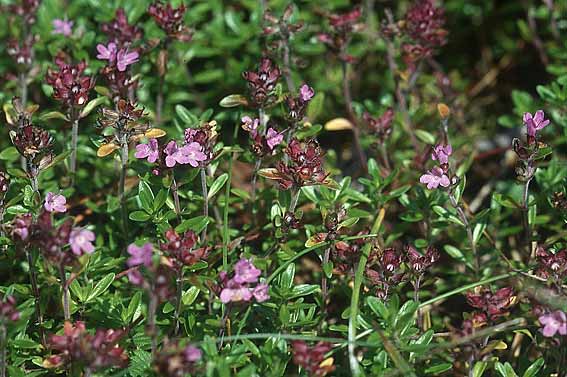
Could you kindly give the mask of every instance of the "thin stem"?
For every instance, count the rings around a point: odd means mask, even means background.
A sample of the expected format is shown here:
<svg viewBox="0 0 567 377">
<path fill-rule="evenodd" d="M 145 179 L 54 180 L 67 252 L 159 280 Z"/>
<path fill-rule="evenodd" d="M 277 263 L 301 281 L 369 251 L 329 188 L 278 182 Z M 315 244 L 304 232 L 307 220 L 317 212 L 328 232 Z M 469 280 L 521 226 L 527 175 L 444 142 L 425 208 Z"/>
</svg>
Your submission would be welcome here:
<svg viewBox="0 0 567 377">
<path fill-rule="evenodd" d="M 181 265 L 178 272 L 176 282 L 176 288 L 177 292 L 175 312 L 174 314 L 175 318 L 175 325 L 174 336 L 177 336 L 179 334 L 180 322 L 180 316 L 182 300 L 183 286 L 183 269 Z"/>
<path fill-rule="evenodd" d="M 480 264 L 480 256 L 477 251 L 476 244 L 474 240 L 473 233 L 472 229 L 466 215 L 461 207 L 458 203 L 452 191 L 449 196 L 451 203 L 456 210 L 458 214 L 460 219 L 464 225 L 471 248 L 473 254 L 474 262 L 474 269 L 475 277 L 479 278 Z"/>
<path fill-rule="evenodd" d="M 163 91 L 164 89 L 165 74 L 159 77 L 158 89 L 156 101 L 156 115 L 155 119 L 156 125 L 160 125 L 162 121 L 162 115 L 164 99 Z"/>
<path fill-rule="evenodd" d="M 393 170 L 392 169 L 391 166 L 387 152 L 387 148 L 385 143 L 379 146 L 379 147 L 384 165 L 385 168 L 389 171 Z"/>
<path fill-rule="evenodd" d="M 71 110 L 70 115 L 72 122 L 71 148 L 70 165 L 71 185 L 74 185 L 75 180 L 76 176 L 77 164 L 77 156 L 78 134 L 79 120 L 77 115 L 76 115 L 74 110 Z"/>
<path fill-rule="evenodd" d="M 27 258 L 29 273 L 30 282 L 32 289 L 32 293 L 34 297 L 34 303 L 35 315 L 37 322 L 39 330 L 40 335 L 42 340 L 42 344 L 46 344 L 45 334 L 43 326 L 43 316 L 41 311 L 40 294 L 37 281 L 37 275 L 33 258 L 31 251 L 27 247 L 23 247 Z"/>
<path fill-rule="evenodd" d="M 356 337 L 358 322 L 359 303 L 361 286 L 364 276 L 366 265 L 372 245 L 370 242 L 364 245 L 356 271 L 351 299 L 348 332 L 348 354 L 350 367 L 352 376 L 357 377 L 361 375 L 361 371 L 355 353 Z M 383 207 L 379 213 L 377 218 L 371 230 L 371 234 L 376 234 L 380 228 L 385 214 L 385 210 Z"/>
<path fill-rule="evenodd" d="M 172 170 L 172 177 L 171 188 L 174 201 L 174 210 L 177 218 L 178 224 L 179 222 L 180 224 L 181 220 L 180 213 L 181 215 L 180 201 L 178 191 L 178 186 L 176 182 L 174 170 Z"/>
<path fill-rule="evenodd" d="M 6 342 L 7 336 L 7 332 L 5 324 L 2 322 L 0 325 L 0 377 L 6 377 L 7 354 L 7 346 Z"/>
<path fill-rule="evenodd" d="M 208 191 L 206 179 L 206 173 L 205 168 L 201 168 L 200 173 L 201 179 L 202 193 L 204 202 L 203 205 L 203 214 L 205 218 L 208 218 L 209 214 L 209 206 Z M 201 235 L 201 241 L 205 243 L 207 236 L 207 225 L 205 225 Z"/>
<path fill-rule="evenodd" d="M 232 152 L 230 155 L 228 169 L 228 177 L 225 188 L 225 195 L 223 217 L 223 270 L 228 272 L 228 246 L 230 242 L 229 226 L 228 217 L 229 219 L 230 201 L 230 197 L 232 178 L 232 171 L 234 158 L 234 154 Z M 235 128 L 233 135 L 233 144 L 235 144 L 237 139 L 239 129 L 240 127 L 236 123 Z"/>
<path fill-rule="evenodd" d="M 329 261 L 331 251 L 334 245 L 330 245 L 325 251 L 323 256 L 322 263 L 322 267 L 323 273 L 321 281 L 322 304 L 322 311 L 325 312 L 326 310 L 326 302 L 328 295 L 328 282 L 327 275 L 325 271 L 325 267 Z"/>
<path fill-rule="evenodd" d="M 294 213 L 297 206 L 301 190 L 302 189 L 298 188 L 293 191 L 290 205 L 288 211 L 292 213 Z"/>
<path fill-rule="evenodd" d="M 422 276 L 420 275 L 419 274 L 414 283 L 414 300 L 419 306 L 419 293 L 421 281 Z M 417 315 L 417 325 L 419 329 L 422 329 L 421 309 L 418 306 Z"/>
<path fill-rule="evenodd" d="M 293 79 L 291 75 L 290 60 L 291 62 L 290 51 L 289 40 L 288 38 L 283 41 L 283 72 L 288 89 L 289 93 L 295 93 L 295 85 Z"/>
<path fill-rule="evenodd" d="M 63 301 L 64 317 L 65 321 L 69 321 L 70 319 L 70 311 L 69 290 L 64 266 L 62 263 L 59 265 L 59 269 L 62 291 Z"/>
<path fill-rule="evenodd" d="M 533 174 L 530 178 L 525 181 L 522 199 L 522 219 L 524 230 L 525 240 L 527 255 L 528 264 L 531 260 L 531 231 L 529 221 L 529 186 L 533 178 Z M 529 165 L 528 170 L 531 170 L 531 168 Z M 529 161 L 528 163 L 530 165 L 532 164 Z"/>
<path fill-rule="evenodd" d="M 122 220 L 124 233 L 127 234 L 128 226 L 128 217 L 126 201 L 125 188 L 125 182 L 127 174 L 128 156 L 128 145 L 125 134 L 124 136 L 121 136 L 121 152 L 120 156 L 121 166 L 119 188 L 119 199 L 121 207 Z"/>
<path fill-rule="evenodd" d="M 149 291 L 150 299 L 148 309 L 148 329 L 149 335 L 151 339 L 151 350 L 152 358 L 155 357 L 156 352 L 157 348 L 157 342 L 156 319 L 156 314 L 158 302 L 157 301 L 157 297 L 152 286 L 150 293 Z"/>
<path fill-rule="evenodd" d="M 365 154 L 360 142 L 360 134 L 358 126 L 357 118 L 352 105 L 352 98 L 350 86 L 350 82 L 348 76 L 348 63 L 342 60 L 342 70 L 343 78 L 342 76 L 343 94 L 346 108 L 348 115 L 350 119 L 353 124 L 352 133 L 353 131 L 353 146 L 358 157 L 361 166 L 364 171 L 368 170 L 367 169 L 367 162 Z"/>
</svg>

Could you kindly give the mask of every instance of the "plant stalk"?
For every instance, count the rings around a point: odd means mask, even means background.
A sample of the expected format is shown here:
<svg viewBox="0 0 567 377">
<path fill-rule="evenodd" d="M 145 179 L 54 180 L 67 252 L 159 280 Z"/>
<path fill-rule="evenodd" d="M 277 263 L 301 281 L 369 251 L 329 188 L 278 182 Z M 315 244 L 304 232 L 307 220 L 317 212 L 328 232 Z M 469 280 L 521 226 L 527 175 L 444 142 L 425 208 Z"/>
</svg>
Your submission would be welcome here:
<svg viewBox="0 0 567 377">
<path fill-rule="evenodd" d="M 201 179 L 202 193 L 204 202 L 203 205 L 203 216 L 208 219 L 209 213 L 209 206 L 208 191 L 206 179 L 206 173 L 205 168 L 201 168 L 200 173 Z M 201 240 L 203 243 L 206 242 L 207 234 L 207 225 L 205 225 L 201 235 Z"/>
<path fill-rule="evenodd" d="M 5 325 L 2 321 L 2 323 L 0 323 L 0 377 L 6 377 L 7 354 L 7 346 L 6 342 L 7 338 L 7 330 Z"/>
<path fill-rule="evenodd" d="M 474 269 L 475 277 L 479 279 L 480 265 L 480 256 L 477 251 L 476 244 L 474 240 L 473 233 L 472 229 L 466 215 L 461 207 L 458 203 L 455 197 L 452 192 L 448 194 L 451 202 L 451 203 L 456 210 L 458 214 L 460 219 L 463 223 L 467 233 L 467 237 L 469 241 L 473 255 L 474 261 Z"/>
<path fill-rule="evenodd" d="M 71 185 L 73 186 L 75 182 L 76 177 L 77 163 L 77 153 L 79 125 L 79 120 L 77 115 L 76 115 L 74 110 L 70 110 L 70 114 L 72 122 L 71 148 L 70 165 Z"/>
<path fill-rule="evenodd" d="M 177 219 L 178 223 L 181 223 L 181 218 L 180 216 L 181 212 L 179 195 L 178 190 L 178 186 L 175 177 L 174 171 L 172 169 L 172 177 L 171 188 L 174 201 L 174 209 Z"/>
<path fill-rule="evenodd" d="M 62 291 L 63 301 L 64 317 L 65 321 L 69 321 L 70 319 L 70 311 L 69 290 L 64 266 L 62 263 L 59 265 L 59 269 Z"/>
<path fill-rule="evenodd" d="M 175 314 L 174 312 L 175 318 L 175 323 L 174 336 L 177 336 L 179 334 L 180 324 L 180 317 L 182 300 L 183 286 L 183 266 L 181 266 L 177 274 L 176 285 L 177 294 L 176 301 Z"/>
<path fill-rule="evenodd" d="M 352 105 L 352 97 L 349 79 L 348 78 L 348 66 L 347 62 L 343 61 L 342 64 L 342 78 L 343 94 L 345 102 L 347 113 L 353 125 L 352 131 L 353 135 L 353 145 L 355 152 L 357 155 L 361 166 L 364 171 L 367 171 L 367 160 L 364 151 L 360 142 L 360 132 L 357 120 L 357 118 Z"/>
<path fill-rule="evenodd" d="M 41 311 L 40 294 L 37 281 L 37 275 L 33 258 L 31 251 L 26 247 L 24 247 L 24 251 L 26 255 L 28 263 L 30 283 L 32 288 L 32 293 L 34 297 L 34 305 L 35 315 L 37 322 L 39 330 L 40 335 L 42 340 L 42 344 L 46 345 L 45 335 L 43 325 L 43 316 Z"/>
<path fill-rule="evenodd" d="M 127 174 L 128 156 L 128 143 L 125 135 L 121 135 L 121 152 L 120 156 L 121 166 L 119 188 L 119 198 L 121 209 L 123 228 L 125 234 L 127 234 L 128 226 L 128 217 L 126 201 L 125 188 L 125 182 Z"/>
</svg>

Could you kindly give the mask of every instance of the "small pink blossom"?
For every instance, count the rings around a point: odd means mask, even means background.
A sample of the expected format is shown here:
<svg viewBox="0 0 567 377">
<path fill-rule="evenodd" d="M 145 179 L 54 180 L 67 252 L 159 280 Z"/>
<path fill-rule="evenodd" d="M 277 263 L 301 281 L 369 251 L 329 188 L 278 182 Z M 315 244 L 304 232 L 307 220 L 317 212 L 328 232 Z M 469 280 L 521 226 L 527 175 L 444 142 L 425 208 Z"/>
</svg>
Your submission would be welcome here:
<svg viewBox="0 0 567 377">
<path fill-rule="evenodd" d="M 53 29 L 52 34 L 60 34 L 66 37 L 68 37 L 72 35 L 72 28 L 74 24 L 74 22 L 69 20 L 54 19 L 52 22 Z"/>
<path fill-rule="evenodd" d="M 159 157 L 159 152 L 158 143 L 157 139 L 150 139 L 147 144 L 140 144 L 136 146 L 136 150 L 135 157 L 140 159 L 147 158 L 148 162 L 152 163 L 156 162 Z"/>
<path fill-rule="evenodd" d="M 149 268 L 152 264 L 153 245 L 150 243 L 146 243 L 140 247 L 133 243 L 128 246 L 127 251 L 130 257 L 127 261 L 127 266 L 131 267 L 139 265 L 143 265 Z"/>
<path fill-rule="evenodd" d="M 557 310 L 557 311 L 539 316 L 538 320 L 543 327 L 542 334 L 546 337 L 553 337 L 558 333 L 561 335 L 567 335 L 567 315 L 563 311 Z"/>
<path fill-rule="evenodd" d="M 108 60 L 110 64 L 111 63 L 114 62 L 116 58 L 117 48 L 116 44 L 112 42 L 111 42 L 106 46 L 102 44 L 98 44 L 96 47 L 98 52 L 97 58 L 101 60 Z"/>
<path fill-rule="evenodd" d="M 425 174 L 420 177 L 420 181 L 422 184 L 426 184 L 428 189 L 435 189 L 439 187 L 437 186 L 447 187 L 451 184 L 448 176 L 445 173 L 440 167 L 434 166 L 429 172 Z"/>
<path fill-rule="evenodd" d="M 258 277 L 261 275 L 261 271 L 254 266 L 250 260 L 244 259 L 240 259 L 234 267 L 235 275 L 233 279 L 236 283 L 240 284 L 245 283 L 254 283 L 258 281 Z"/>
<path fill-rule="evenodd" d="M 207 159 L 207 156 L 200 150 L 201 148 L 200 144 L 193 142 L 186 145 L 180 148 L 176 145 L 178 144 L 174 141 L 170 141 L 167 145 L 164 151 L 167 156 L 165 160 L 167 167 L 173 167 L 177 164 L 189 164 L 193 167 L 197 167 L 200 161 L 203 161 Z"/>
<path fill-rule="evenodd" d="M 523 121 L 527 128 L 527 132 L 530 137 L 535 137 L 537 132 L 541 130 L 547 126 L 550 122 L 550 120 L 546 120 L 543 110 L 537 110 L 533 117 L 529 112 L 524 113 L 523 117 Z"/>
<path fill-rule="evenodd" d="M 195 346 L 189 345 L 184 350 L 184 356 L 186 360 L 186 361 L 193 362 L 199 361 L 202 357 L 202 353 L 200 349 L 196 348 Z"/>
<path fill-rule="evenodd" d="M 305 84 L 301 86 L 300 91 L 300 97 L 303 102 L 307 102 L 311 100 L 312 99 L 314 95 L 314 91 L 313 88 L 312 88 L 306 84 Z"/>
<path fill-rule="evenodd" d="M 221 291 L 220 298 L 221 302 L 225 304 L 231 302 L 250 301 L 253 296 L 249 288 L 244 286 L 238 286 L 235 288 L 225 288 Z"/>
<path fill-rule="evenodd" d="M 252 293 L 257 302 L 261 303 L 262 302 L 267 301 L 269 298 L 268 290 L 268 286 L 269 285 L 263 283 L 259 284 L 254 288 Z"/>
<path fill-rule="evenodd" d="M 66 199 L 63 195 L 57 194 L 51 193 L 53 192 L 48 192 L 45 199 L 44 206 L 45 210 L 49 212 L 56 212 L 63 213 L 67 211 L 66 204 Z"/>
<path fill-rule="evenodd" d="M 272 150 L 283 141 L 283 134 L 278 132 L 272 128 L 268 128 L 266 135 L 266 140 L 268 147 Z"/>
<path fill-rule="evenodd" d="M 245 116 L 241 118 L 242 124 L 242 128 L 250 133 L 253 138 L 256 137 L 258 131 L 259 123 L 259 119 L 257 118 L 253 119 L 249 116 Z"/>
<path fill-rule="evenodd" d="M 437 161 L 441 164 L 448 164 L 449 158 L 449 157 L 452 153 L 452 146 L 450 145 L 436 145 L 433 152 L 431 156 L 432 160 Z"/>
<path fill-rule="evenodd" d="M 121 50 L 117 52 L 116 57 L 117 67 L 118 71 L 123 72 L 127 69 L 128 65 L 132 65 L 138 61 L 139 56 L 138 52 L 134 51 L 132 52 L 128 52 L 128 49 L 121 49 Z"/>
<path fill-rule="evenodd" d="M 95 235 L 92 231 L 80 228 L 75 228 L 71 230 L 69 242 L 72 251 L 75 255 L 80 256 L 85 253 L 90 254 L 94 251 L 95 247 L 92 243 L 95 239 Z"/>
</svg>

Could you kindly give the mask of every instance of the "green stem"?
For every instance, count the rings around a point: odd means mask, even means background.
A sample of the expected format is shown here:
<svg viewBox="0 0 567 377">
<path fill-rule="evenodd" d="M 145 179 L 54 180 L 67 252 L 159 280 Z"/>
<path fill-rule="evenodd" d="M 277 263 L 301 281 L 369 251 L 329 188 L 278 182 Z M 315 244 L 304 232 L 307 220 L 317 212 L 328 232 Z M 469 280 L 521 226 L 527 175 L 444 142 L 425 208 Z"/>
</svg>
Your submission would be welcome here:
<svg viewBox="0 0 567 377">
<path fill-rule="evenodd" d="M 204 199 L 203 208 L 203 214 L 205 218 L 208 218 L 209 214 L 209 206 L 208 191 L 206 179 L 206 173 L 205 168 L 201 168 L 200 173 L 202 189 L 203 201 Z M 207 234 L 207 225 L 205 225 L 201 235 L 201 242 L 205 243 L 206 242 Z"/>
<path fill-rule="evenodd" d="M 63 302 L 64 316 L 65 321 L 69 321 L 70 319 L 70 309 L 69 292 L 65 270 L 64 265 L 61 263 L 59 267 L 60 278 L 61 282 Z"/>
<path fill-rule="evenodd" d="M 75 180 L 76 176 L 77 164 L 77 155 L 78 139 L 78 135 L 79 129 L 78 131 L 79 121 L 78 116 L 76 115 L 74 110 L 71 110 L 72 129 L 71 142 L 70 170 L 71 180 L 71 185 L 74 185 Z"/>
<path fill-rule="evenodd" d="M 228 177 L 225 188 L 225 195 L 223 215 L 223 270 L 228 272 L 228 246 L 230 242 L 229 226 L 229 222 L 228 222 L 230 206 L 229 207 L 231 187 L 233 164 L 234 159 L 234 155 L 232 152 L 230 155 L 228 169 Z M 233 135 L 233 144 L 236 143 L 240 126 L 236 123 L 235 128 Z"/>
<path fill-rule="evenodd" d="M 5 324 L 2 322 L 0 325 L 0 377 L 6 377 L 6 370 L 7 360 L 6 356 L 7 346 L 6 342 L 7 336 L 7 332 Z"/>
<path fill-rule="evenodd" d="M 362 254 L 360 258 L 354 279 L 354 285 L 351 299 L 349 320 L 348 333 L 348 339 L 349 343 L 348 348 L 349 362 L 352 376 L 356 377 L 361 375 L 360 367 L 355 355 L 355 344 L 358 321 L 360 291 L 364 275 L 366 264 L 371 250 L 372 244 L 370 243 L 366 243 L 362 250 Z M 385 210 L 381 209 L 377 218 L 371 230 L 371 233 L 377 234 L 381 226 L 383 218 L 384 218 Z"/>
<path fill-rule="evenodd" d="M 174 201 L 174 209 L 177 219 L 178 223 L 181 223 L 181 219 L 180 215 L 181 213 L 180 202 L 177 183 L 176 182 L 174 170 L 172 170 L 172 177 L 171 188 Z"/>
<path fill-rule="evenodd" d="M 471 248 L 474 260 L 474 269 L 475 277 L 478 278 L 480 271 L 480 256 L 478 252 L 477 253 L 476 243 L 473 236 L 473 231 L 471 226 L 468 220 L 466 215 L 461 207 L 458 203 L 455 197 L 450 191 L 449 196 L 451 203 L 456 210 L 466 230 L 467 235 Z"/>
<path fill-rule="evenodd" d="M 35 314 L 40 335 L 42 340 L 42 344 L 46 345 L 45 335 L 43 325 L 43 316 L 41 310 L 40 293 L 37 281 L 37 275 L 33 258 L 31 251 L 26 247 L 24 247 L 28 263 L 30 283 L 32 288 L 32 293 L 34 297 L 34 302 Z"/>
<path fill-rule="evenodd" d="M 181 266 L 178 272 L 176 282 L 176 288 L 177 292 L 175 312 L 174 314 L 175 320 L 174 336 L 178 335 L 180 327 L 180 316 L 182 300 L 183 286 L 183 266 Z"/>
<path fill-rule="evenodd" d="M 119 199 L 121 207 L 121 212 L 123 229 L 126 236 L 128 228 L 128 217 L 126 201 L 125 188 L 125 181 L 127 173 L 128 155 L 128 144 L 126 139 L 125 141 L 126 136 L 121 136 L 121 151 L 120 155 L 121 167 L 119 187 Z"/>
</svg>

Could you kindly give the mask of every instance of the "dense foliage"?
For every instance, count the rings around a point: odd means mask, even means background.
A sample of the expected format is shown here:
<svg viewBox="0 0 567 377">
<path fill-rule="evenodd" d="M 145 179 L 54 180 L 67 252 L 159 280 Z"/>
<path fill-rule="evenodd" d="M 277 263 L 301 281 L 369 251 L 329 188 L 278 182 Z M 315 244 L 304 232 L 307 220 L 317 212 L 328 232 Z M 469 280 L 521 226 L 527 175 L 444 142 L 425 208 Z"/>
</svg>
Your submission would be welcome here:
<svg viewBox="0 0 567 377">
<path fill-rule="evenodd" d="M 450 0 L 351 1 L 223 0 L 188 1 L 112 0 L 0 0 L 0 100 L 3 106 L 0 152 L 0 376 L 346 376 L 567 376 L 567 165 L 564 160 L 567 142 L 567 0 L 490 1 Z"/>
</svg>

